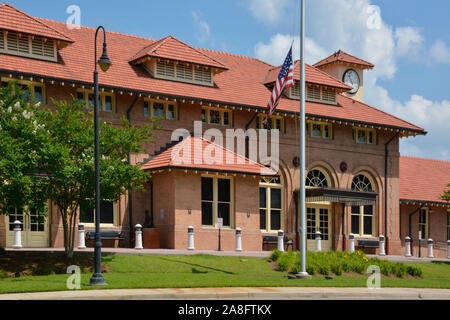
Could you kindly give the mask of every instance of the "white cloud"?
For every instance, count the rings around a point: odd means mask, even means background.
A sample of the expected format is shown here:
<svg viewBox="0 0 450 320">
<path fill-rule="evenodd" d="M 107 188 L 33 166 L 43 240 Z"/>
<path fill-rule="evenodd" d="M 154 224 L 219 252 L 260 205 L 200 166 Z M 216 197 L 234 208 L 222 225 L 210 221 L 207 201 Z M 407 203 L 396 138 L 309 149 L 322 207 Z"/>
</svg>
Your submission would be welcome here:
<svg viewBox="0 0 450 320">
<path fill-rule="evenodd" d="M 450 64 L 450 47 L 446 45 L 443 41 L 439 40 L 433 44 L 433 45 L 430 50 L 430 55 L 434 62 Z"/>
<path fill-rule="evenodd" d="M 267 24 L 277 24 L 283 21 L 283 17 L 285 17 L 285 9 L 290 7 L 292 4 L 292 0 L 249 0 L 249 7 L 255 18 Z"/>
<path fill-rule="evenodd" d="M 267 44 L 260 42 L 256 44 L 255 49 L 256 56 L 260 59 L 265 61 L 274 65 L 281 65 L 284 61 L 293 40 L 293 56 L 296 61 L 300 56 L 300 40 L 299 36 L 294 36 L 286 34 L 277 34 L 271 37 Z M 313 41 L 313 39 L 307 37 L 305 40 L 306 53 L 305 51 L 305 61 L 310 64 L 313 64 L 326 56 L 327 52 Z"/>
<path fill-rule="evenodd" d="M 192 15 L 196 28 L 196 32 L 195 35 L 198 41 L 203 44 L 204 43 L 211 39 L 211 30 L 208 23 L 204 20 L 202 18 L 202 14 L 194 11 L 193 10 Z"/>
<path fill-rule="evenodd" d="M 417 28 L 409 27 L 402 27 L 396 28 L 395 37 L 397 42 L 396 46 L 397 56 L 413 57 L 417 57 L 419 53 L 422 48 L 422 46 L 424 39 Z"/>
<path fill-rule="evenodd" d="M 429 134 L 425 137 L 418 137 L 401 140 L 401 150 L 402 154 L 426 157 L 432 157 L 450 160 L 450 136 L 448 132 L 448 123 L 450 123 L 450 101 L 437 101 L 412 93 L 410 99 L 404 102 L 393 99 L 387 90 L 379 85 L 379 79 L 391 79 L 396 76 L 398 59 L 409 59 L 414 60 L 418 55 L 428 53 L 437 63 L 450 63 L 450 48 L 443 41 L 437 41 L 429 50 L 425 50 L 423 46 L 425 40 L 419 29 L 409 26 L 394 28 L 382 20 L 382 11 L 373 10 L 371 0 L 334 0 L 333 5 L 329 5 L 330 0 L 315 0 L 309 2 L 308 11 L 307 34 L 310 38 L 306 42 L 306 61 L 311 64 L 323 58 L 340 49 L 375 64 L 375 69 L 365 72 L 364 87 L 365 101 L 369 104 L 424 128 Z M 266 43 L 258 43 L 255 47 L 255 53 L 257 57 L 278 66 L 282 63 L 293 37 L 298 42 L 298 37 L 287 34 L 276 34 Z M 373 19 L 374 12 L 380 12 L 379 19 Z M 268 13 L 260 13 L 261 20 Z M 298 57 L 298 50 L 294 50 L 294 54 Z M 284 8 L 289 6 L 283 0 Z M 252 9 L 253 14 L 260 12 Z"/>
</svg>

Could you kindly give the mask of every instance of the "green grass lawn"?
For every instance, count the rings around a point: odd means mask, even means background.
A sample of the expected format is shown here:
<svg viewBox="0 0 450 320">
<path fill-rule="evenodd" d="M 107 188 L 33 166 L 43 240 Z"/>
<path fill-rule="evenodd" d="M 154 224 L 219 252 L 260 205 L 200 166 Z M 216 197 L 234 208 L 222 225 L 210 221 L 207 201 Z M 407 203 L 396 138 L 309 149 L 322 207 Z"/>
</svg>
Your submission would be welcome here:
<svg viewBox="0 0 450 320">
<path fill-rule="evenodd" d="M 333 280 L 327 280 L 321 275 L 315 275 L 312 280 L 292 280 L 287 278 L 287 273 L 274 270 L 272 266 L 266 259 L 233 257 L 224 257 L 204 255 L 188 256 L 127 256 L 116 255 L 112 256 L 103 256 L 103 263 L 109 273 L 104 273 L 108 285 L 104 289 L 135 288 L 212 287 L 259 287 L 263 286 L 276 287 L 284 286 L 333 287 L 366 287 L 367 275 L 351 275 L 335 276 Z M 405 287 L 450 288 L 450 264 L 440 263 L 406 263 L 410 265 L 418 265 L 423 271 L 423 278 L 411 278 L 381 277 L 381 287 Z M 32 276 L 0 279 L 0 293 L 34 292 L 67 290 L 66 283 L 69 275 L 59 274 L 60 275 Z M 88 286 L 91 273 L 82 274 L 81 283 L 82 290 L 94 289 Z"/>
</svg>

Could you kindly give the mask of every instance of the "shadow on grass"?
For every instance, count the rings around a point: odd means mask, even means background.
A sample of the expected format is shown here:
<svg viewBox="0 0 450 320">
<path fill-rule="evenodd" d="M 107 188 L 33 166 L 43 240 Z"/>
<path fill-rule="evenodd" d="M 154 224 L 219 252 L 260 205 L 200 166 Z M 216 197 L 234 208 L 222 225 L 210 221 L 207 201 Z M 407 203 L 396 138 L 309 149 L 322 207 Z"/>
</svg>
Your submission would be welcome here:
<svg viewBox="0 0 450 320">
<path fill-rule="evenodd" d="M 192 263 L 187 262 L 169 258 L 163 257 L 159 257 L 159 259 L 164 260 L 169 262 L 173 262 L 187 265 L 195 267 L 198 267 L 206 269 L 227 274 L 236 274 L 236 273 L 211 267 L 198 264 Z M 206 272 L 194 272 L 193 270 L 193 273 L 208 273 Z"/>
</svg>

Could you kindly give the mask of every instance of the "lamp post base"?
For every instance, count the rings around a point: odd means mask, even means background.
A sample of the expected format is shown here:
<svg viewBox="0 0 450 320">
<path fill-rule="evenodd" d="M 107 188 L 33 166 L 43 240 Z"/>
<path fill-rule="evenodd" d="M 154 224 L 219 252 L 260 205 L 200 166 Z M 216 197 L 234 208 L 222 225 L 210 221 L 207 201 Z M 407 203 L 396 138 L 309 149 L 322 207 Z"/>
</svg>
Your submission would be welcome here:
<svg viewBox="0 0 450 320">
<path fill-rule="evenodd" d="M 312 279 L 312 276 L 310 275 L 306 272 L 303 273 L 301 272 L 295 275 L 296 279 L 304 279 L 308 280 Z"/>
<path fill-rule="evenodd" d="M 89 286 L 102 286 L 107 285 L 105 279 L 101 273 L 96 273 L 91 277 Z"/>
</svg>

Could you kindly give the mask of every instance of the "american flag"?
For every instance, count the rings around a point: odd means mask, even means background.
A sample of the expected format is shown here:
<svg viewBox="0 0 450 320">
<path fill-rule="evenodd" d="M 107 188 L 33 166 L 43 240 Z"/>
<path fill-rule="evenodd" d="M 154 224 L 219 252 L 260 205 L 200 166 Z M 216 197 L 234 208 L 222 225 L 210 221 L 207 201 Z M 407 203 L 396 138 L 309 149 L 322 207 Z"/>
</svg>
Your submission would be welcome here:
<svg viewBox="0 0 450 320">
<path fill-rule="evenodd" d="M 267 124 L 269 120 L 276 108 L 279 102 L 284 91 L 294 85 L 294 66 L 292 56 L 292 45 L 291 47 L 275 84 L 273 91 L 268 104 L 268 113 L 266 118 L 263 122 L 263 127 Z"/>
</svg>

